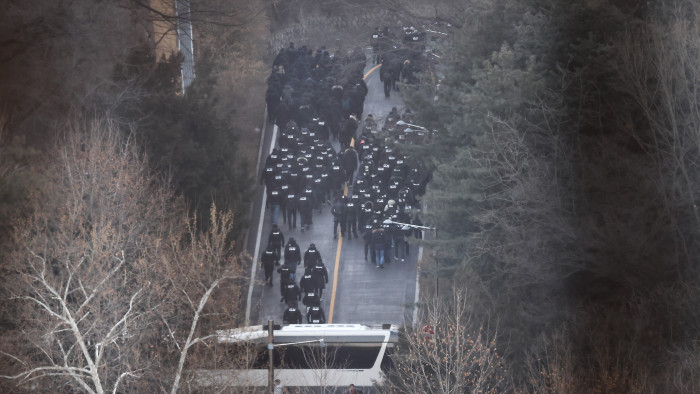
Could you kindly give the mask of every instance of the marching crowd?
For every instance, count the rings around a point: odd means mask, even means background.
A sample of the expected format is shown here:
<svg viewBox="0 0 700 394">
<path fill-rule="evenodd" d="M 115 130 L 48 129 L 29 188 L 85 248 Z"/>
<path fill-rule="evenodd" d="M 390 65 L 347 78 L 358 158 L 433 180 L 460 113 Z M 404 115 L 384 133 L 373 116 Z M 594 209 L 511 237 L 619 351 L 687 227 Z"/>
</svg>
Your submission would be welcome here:
<svg viewBox="0 0 700 394">
<path fill-rule="evenodd" d="M 273 273 L 276 267 L 280 277 L 280 291 L 281 295 L 280 302 L 284 302 L 287 306 L 283 318 L 284 322 L 290 324 L 302 324 L 302 314 L 298 305 L 300 300 L 307 307 L 307 323 L 325 323 L 325 314 L 321 306 L 321 299 L 325 286 L 328 282 L 328 273 L 320 253 L 312 242 L 303 254 L 304 272 L 297 286 L 297 269 L 302 261 L 301 250 L 294 238 L 290 237 L 285 246 L 284 241 L 284 236 L 277 225 L 274 225 L 268 238 L 268 246 L 261 258 L 261 263 L 265 273 L 265 285 L 273 286 Z M 280 264 L 280 258 L 283 245 L 284 245 L 284 265 Z"/>
<path fill-rule="evenodd" d="M 369 114 L 361 128 L 359 123 L 367 90 L 362 74 L 366 60 L 359 50 L 349 56 L 332 56 L 322 47 L 314 53 L 305 47 L 297 49 L 291 44 L 276 56 L 268 83 L 267 102 L 270 119 L 276 123 L 280 131 L 277 146 L 266 159 L 261 181 L 266 187 L 266 206 L 270 209 L 272 226 L 266 250 L 261 257 L 266 282 L 271 288 L 274 269 L 280 274 L 281 301 L 287 304 L 283 319 L 285 323 L 301 323 L 303 319 L 299 306 L 300 301 L 305 305 L 307 323 L 325 323 L 326 319 L 321 304 L 323 291 L 328 281 L 328 272 L 315 245 L 311 243 L 302 256 L 300 247 L 291 236 L 286 243 L 279 221 L 292 231 L 297 228 L 297 213 L 301 232 L 313 226 L 313 212 L 321 213 L 324 206 L 330 206 L 334 221 L 334 237 L 363 238 L 365 258 L 379 268 L 392 261 L 403 262 L 410 251 L 407 237 L 421 234 L 405 224 L 421 225 L 414 208 L 418 206 L 417 197 L 424 193 L 428 177 L 421 171 L 410 166 L 403 155 L 377 138 L 373 117 Z M 304 261 L 303 275 L 297 279 L 297 268 Z M 341 149 L 337 152 L 330 140 L 337 140 Z"/>
</svg>

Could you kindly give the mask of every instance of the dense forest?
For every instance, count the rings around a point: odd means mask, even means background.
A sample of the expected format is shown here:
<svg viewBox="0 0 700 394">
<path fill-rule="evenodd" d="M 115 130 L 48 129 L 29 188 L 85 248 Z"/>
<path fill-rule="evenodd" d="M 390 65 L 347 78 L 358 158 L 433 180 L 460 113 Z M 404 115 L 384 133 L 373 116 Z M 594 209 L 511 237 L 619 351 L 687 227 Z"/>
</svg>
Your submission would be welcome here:
<svg viewBox="0 0 700 394">
<path fill-rule="evenodd" d="M 526 391 L 563 392 L 694 392 L 698 390 L 698 313 L 693 306 L 700 295 L 696 257 L 698 250 L 699 141 L 698 84 L 700 7 L 692 1 L 647 2 L 607 1 L 502 1 L 444 3 L 448 6 L 464 6 L 459 31 L 451 45 L 440 85 L 421 86 L 410 93 L 410 106 L 418 111 L 421 123 L 441 130 L 427 162 L 435 170 L 427 200 L 429 221 L 440 230 L 430 247 L 444 279 L 452 277 L 453 288 L 465 291 L 474 331 L 494 339 L 514 386 Z"/>
<path fill-rule="evenodd" d="M 442 49 L 441 65 L 418 86 L 401 86 L 418 123 L 439 131 L 422 163 L 434 173 L 425 198 L 425 222 L 439 231 L 424 243 L 425 256 L 444 285 L 437 297 L 423 300 L 421 314 L 433 334 L 408 329 L 382 392 L 700 392 L 700 318 L 695 301 L 700 301 L 700 283 L 694 257 L 699 251 L 700 139 L 700 5 L 693 1 L 565 0 L 505 0 L 253 1 L 193 0 L 189 18 L 197 35 L 197 79 L 183 94 L 180 77 L 181 55 L 158 56 L 155 24 L 171 32 L 179 19 L 152 6 L 159 1 L 5 0 L 0 18 L 0 266 L 2 281 L 0 292 L 0 389 L 4 392 L 178 392 L 187 369 L 208 358 L 206 350 L 197 346 L 212 329 L 240 323 L 240 305 L 230 301 L 245 273 L 246 257 L 239 254 L 256 177 L 254 172 L 267 71 L 278 40 L 308 40 L 326 26 L 318 23 L 341 11 L 357 30 L 382 18 L 446 21 L 455 28 Z M 331 31 L 324 39 L 343 37 L 343 31 Z"/>
</svg>

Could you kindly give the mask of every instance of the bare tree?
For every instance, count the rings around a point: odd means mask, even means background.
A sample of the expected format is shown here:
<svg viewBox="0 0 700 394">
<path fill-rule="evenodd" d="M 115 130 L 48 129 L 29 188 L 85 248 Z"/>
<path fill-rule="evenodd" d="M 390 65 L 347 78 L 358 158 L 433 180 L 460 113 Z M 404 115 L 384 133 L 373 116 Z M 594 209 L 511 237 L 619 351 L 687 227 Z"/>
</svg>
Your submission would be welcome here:
<svg viewBox="0 0 700 394">
<path fill-rule="evenodd" d="M 512 388 L 508 375 L 504 369 L 501 358 L 496 351 L 495 339 L 491 338 L 472 321 L 468 296 L 463 292 L 454 292 L 452 298 L 445 301 L 437 299 L 430 302 L 426 305 L 416 328 L 408 329 L 402 342 L 392 356 L 393 368 L 388 374 L 385 386 L 381 387 L 381 392 L 461 393 L 468 392 L 503 392 Z"/>
<path fill-rule="evenodd" d="M 190 348 L 200 343 L 204 344 L 217 334 L 200 334 L 200 324 L 207 314 L 206 306 L 220 287 L 225 286 L 227 292 L 236 292 L 240 290 L 235 285 L 234 280 L 242 278 L 245 271 L 240 259 L 233 253 L 232 244 L 229 240 L 233 226 L 233 214 L 229 212 L 218 212 L 214 205 L 211 209 L 210 225 L 206 233 L 198 233 L 196 219 L 189 220 L 187 227 L 188 231 L 184 234 L 186 242 L 176 239 L 172 244 L 173 256 L 163 259 L 162 264 L 167 270 L 164 276 L 174 295 L 168 298 L 158 311 L 173 345 L 177 348 L 178 360 L 174 372 L 173 383 L 170 390 L 173 394 L 178 391 Z M 227 324 L 233 324 L 237 310 L 234 305 L 234 319 L 225 320 Z"/>
<path fill-rule="evenodd" d="M 141 391 L 177 391 L 190 348 L 206 339 L 197 333 L 214 293 L 225 285 L 235 292 L 229 280 L 240 276 L 242 270 L 232 252 L 229 238 L 233 217 L 231 213 L 220 213 L 212 206 L 211 214 L 212 224 L 207 233 L 198 233 L 181 200 L 175 197 L 166 185 L 150 174 L 144 157 L 108 122 L 96 121 L 83 128 L 76 126 L 62 137 L 58 145 L 56 159 L 40 165 L 46 183 L 32 195 L 33 214 L 15 225 L 15 249 L 8 264 L 9 274 L 3 290 L 16 317 L 7 336 L 15 340 L 2 343 L 2 376 L 29 390 L 38 387 L 62 391 L 73 389 L 93 393 L 117 392 L 129 389 Z"/>
<path fill-rule="evenodd" d="M 17 354 L 4 354 L 15 362 L 10 375 L 4 367 L 5 375 L 24 385 L 37 381 L 47 388 L 53 380 L 57 388 L 67 386 L 90 392 L 118 391 L 125 381 L 139 376 L 149 364 L 135 352 L 143 335 L 139 332 L 149 325 L 144 319 L 151 306 L 144 304 L 149 285 L 133 273 L 158 253 L 157 246 L 167 227 L 169 215 L 167 208 L 172 195 L 149 175 L 143 160 L 115 128 L 96 121 L 83 131 L 76 126 L 62 138 L 58 148 L 56 162 L 49 161 L 42 167 L 46 185 L 33 195 L 33 215 L 16 225 L 16 249 L 10 262 L 11 273 L 6 288 L 21 317 L 13 333 L 22 344 Z"/>
</svg>

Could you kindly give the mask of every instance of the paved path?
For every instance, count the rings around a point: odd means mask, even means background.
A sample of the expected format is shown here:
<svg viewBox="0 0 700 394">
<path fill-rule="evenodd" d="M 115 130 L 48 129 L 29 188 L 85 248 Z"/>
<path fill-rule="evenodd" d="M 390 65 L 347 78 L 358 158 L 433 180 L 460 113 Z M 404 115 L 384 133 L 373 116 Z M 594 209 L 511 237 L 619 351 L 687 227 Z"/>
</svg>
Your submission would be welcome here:
<svg viewBox="0 0 700 394">
<path fill-rule="evenodd" d="M 328 323 L 397 324 L 410 324 L 417 290 L 416 273 L 417 247 L 412 245 L 410 254 L 404 263 L 390 263 L 383 269 L 378 269 L 372 264 L 364 260 L 363 239 L 333 239 L 333 221 L 329 206 L 324 206 L 321 215 L 314 211 L 313 224 L 310 229 L 302 233 L 299 228 L 289 231 L 286 225 L 279 223 L 287 241 L 290 236 L 295 238 L 304 252 L 311 242 L 318 248 L 329 272 L 329 282 L 324 292 L 322 305 L 326 313 Z M 275 271 L 273 287 L 262 286 L 264 275 L 257 265 L 254 284 L 251 289 L 249 317 L 249 325 L 266 323 L 269 318 L 280 323 L 285 306 L 280 300 L 279 276 Z M 390 98 L 384 98 L 383 85 L 379 79 L 379 70 L 369 62 L 365 69 L 366 81 L 369 91 L 365 101 L 364 116 L 372 113 L 380 126 L 393 106 L 402 109 L 404 103 L 395 91 Z M 268 210 L 260 218 L 263 194 L 261 190 L 253 208 L 252 226 L 247 247 L 258 263 L 271 227 Z M 262 155 L 264 159 L 270 151 L 273 138 L 272 126 L 268 126 L 263 141 Z M 297 270 L 297 283 L 303 273 L 303 265 Z M 262 229 L 258 228 L 258 223 L 262 223 Z"/>
</svg>

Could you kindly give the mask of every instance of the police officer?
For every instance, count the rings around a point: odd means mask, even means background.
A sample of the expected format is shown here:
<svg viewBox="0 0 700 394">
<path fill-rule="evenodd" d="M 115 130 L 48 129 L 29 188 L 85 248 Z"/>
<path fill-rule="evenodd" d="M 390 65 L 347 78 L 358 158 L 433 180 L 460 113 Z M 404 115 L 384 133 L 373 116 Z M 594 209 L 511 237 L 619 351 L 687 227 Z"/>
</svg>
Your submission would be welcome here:
<svg viewBox="0 0 700 394">
<path fill-rule="evenodd" d="M 386 98 L 390 98 L 392 88 L 392 84 L 395 77 L 392 69 L 388 65 L 383 64 L 380 70 L 380 76 L 383 83 L 384 93 Z"/>
<path fill-rule="evenodd" d="M 340 141 L 341 149 L 345 149 L 350 146 L 351 141 L 355 137 L 358 126 L 358 122 L 357 118 L 354 114 L 349 116 L 346 120 L 344 125 L 340 133 Z"/>
<path fill-rule="evenodd" d="M 312 324 L 325 324 L 326 320 L 324 310 L 319 306 L 310 307 L 307 313 L 307 323 Z"/>
<path fill-rule="evenodd" d="M 304 295 L 302 299 L 302 301 L 307 308 L 309 308 L 315 306 L 320 306 L 320 298 L 318 294 L 315 290 L 311 290 L 304 293 Z"/>
<path fill-rule="evenodd" d="M 320 171 L 314 174 L 312 189 L 313 198 L 314 204 L 314 208 L 317 208 L 319 215 L 322 211 L 322 203 L 325 201 L 324 196 L 324 187 L 323 183 L 324 181 L 321 175 Z"/>
<path fill-rule="evenodd" d="M 274 181 L 275 169 L 275 165 L 274 160 L 269 163 L 271 164 L 266 164 L 262 174 L 260 183 L 265 185 L 267 189 L 271 189 L 272 185 Z M 268 156 L 268 161 L 270 160 Z"/>
<path fill-rule="evenodd" d="M 273 224 L 270 232 L 268 238 L 268 247 L 271 246 L 276 253 L 277 257 L 276 265 L 279 265 L 279 260 L 281 256 L 281 250 L 284 243 L 284 236 L 277 224 Z"/>
<path fill-rule="evenodd" d="M 279 302 L 284 302 L 289 305 L 291 302 L 297 302 L 301 300 L 301 292 L 298 286 L 295 282 L 291 282 L 284 287 L 282 297 Z"/>
<path fill-rule="evenodd" d="M 290 237 L 286 246 L 285 245 L 284 258 L 285 264 L 290 264 L 295 266 L 300 264 L 301 260 L 301 254 L 299 246 L 294 238 Z"/>
<path fill-rule="evenodd" d="M 378 27 L 376 27 L 374 32 L 373 32 L 370 40 L 373 51 L 373 59 L 375 64 L 379 64 L 381 54 L 380 47 L 382 35 L 382 30 Z M 279 102 L 279 96 L 278 99 Z"/>
<path fill-rule="evenodd" d="M 369 222 L 373 215 L 373 201 L 366 201 L 361 205 L 358 217 L 358 229 L 359 227 L 361 232 Z"/>
<path fill-rule="evenodd" d="M 283 224 L 287 224 L 287 196 L 290 191 L 290 186 L 285 180 L 286 174 L 283 174 L 282 177 L 283 178 L 282 183 L 279 189 L 280 195 L 279 200 L 280 198 L 280 206 L 283 220 Z M 288 173 L 288 170 L 285 164 L 284 172 Z"/>
<path fill-rule="evenodd" d="M 283 315 L 283 324 L 302 324 L 303 317 L 301 312 L 298 307 L 298 303 L 293 303 L 288 306 Z"/>
<path fill-rule="evenodd" d="M 290 231 L 294 228 L 296 228 L 297 212 L 297 208 L 298 202 L 296 193 L 293 187 L 291 185 L 285 197 L 285 203 L 287 219 L 288 229 Z"/>
<path fill-rule="evenodd" d="M 345 229 L 346 205 L 342 201 L 346 198 L 342 195 L 339 199 L 337 196 L 333 203 L 331 210 L 333 217 L 334 223 L 333 225 L 334 239 L 337 239 L 338 235 L 338 227 L 340 226 L 341 231 L 341 235 L 344 233 Z"/>
<path fill-rule="evenodd" d="M 306 269 L 304 274 L 299 283 L 300 289 L 305 295 L 308 292 L 313 292 L 315 289 L 313 281 L 312 273 L 312 269 Z"/>
<path fill-rule="evenodd" d="M 280 291 L 282 296 L 284 296 L 284 290 L 287 285 L 293 282 L 291 278 L 291 271 L 288 265 L 287 264 L 280 266 L 277 271 L 280 275 Z"/>
<path fill-rule="evenodd" d="M 343 194 L 342 190 L 342 186 L 345 179 L 345 174 L 339 162 L 335 161 L 336 162 L 331 163 L 330 178 L 330 185 L 331 193 L 337 196 Z"/>
<path fill-rule="evenodd" d="M 301 194 L 298 199 L 298 208 L 300 216 L 301 226 L 302 233 L 307 227 L 311 225 L 312 207 L 312 202 L 310 198 L 307 194 Z"/>
<path fill-rule="evenodd" d="M 351 232 L 358 239 L 357 227 L 358 211 L 359 205 L 359 196 L 354 194 L 346 203 L 346 225 L 345 230 L 347 234 L 348 240 L 352 239 Z"/>
<path fill-rule="evenodd" d="M 315 244 L 311 243 L 304 255 L 304 263 L 305 269 L 313 268 L 318 263 L 323 263 L 321 257 L 320 252 L 316 249 Z"/>
<path fill-rule="evenodd" d="M 261 265 L 264 270 L 265 274 L 265 283 L 268 283 L 271 288 L 273 285 L 272 283 L 273 279 L 272 277 L 275 264 L 277 260 L 277 257 L 272 247 L 269 244 L 267 248 L 263 253 L 261 257 Z"/>
<path fill-rule="evenodd" d="M 356 170 L 358 165 L 358 156 L 356 151 L 351 145 L 343 152 L 342 159 L 342 165 L 345 172 L 345 180 L 350 186 L 351 184 Z"/>
<path fill-rule="evenodd" d="M 312 278 L 313 284 L 320 298 L 322 298 L 322 294 L 326 284 L 328 283 L 328 272 L 323 262 L 319 260 L 315 265 L 312 270 Z"/>
<path fill-rule="evenodd" d="M 282 195 L 281 186 L 274 185 L 268 189 L 268 203 L 271 210 L 271 221 L 273 225 L 276 224 L 283 201 L 282 200 Z"/>
</svg>

